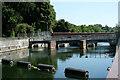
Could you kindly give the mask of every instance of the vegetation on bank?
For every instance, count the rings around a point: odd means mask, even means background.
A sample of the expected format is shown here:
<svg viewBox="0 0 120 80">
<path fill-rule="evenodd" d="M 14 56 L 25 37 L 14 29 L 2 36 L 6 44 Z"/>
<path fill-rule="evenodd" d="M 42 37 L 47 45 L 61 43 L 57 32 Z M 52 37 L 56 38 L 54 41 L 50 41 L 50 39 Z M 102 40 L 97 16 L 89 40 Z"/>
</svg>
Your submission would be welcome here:
<svg viewBox="0 0 120 80">
<path fill-rule="evenodd" d="M 80 25 L 78 26 L 68 22 L 63 19 L 61 19 L 57 21 L 56 18 L 56 13 L 54 9 L 53 5 L 50 4 L 50 2 L 5 2 L 3 3 L 2 4 L 2 23 L 3 29 L 2 27 L 3 36 L 17 36 L 18 33 L 22 33 L 25 34 L 30 33 L 34 33 L 34 31 L 39 31 L 39 32 L 43 31 L 47 31 L 48 30 L 52 32 L 113 32 L 118 28 L 116 27 L 113 28 L 106 25 L 107 26 L 102 26 L 101 24 L 87 25 L 89 26 L 84 25 Z"/>
</svg>

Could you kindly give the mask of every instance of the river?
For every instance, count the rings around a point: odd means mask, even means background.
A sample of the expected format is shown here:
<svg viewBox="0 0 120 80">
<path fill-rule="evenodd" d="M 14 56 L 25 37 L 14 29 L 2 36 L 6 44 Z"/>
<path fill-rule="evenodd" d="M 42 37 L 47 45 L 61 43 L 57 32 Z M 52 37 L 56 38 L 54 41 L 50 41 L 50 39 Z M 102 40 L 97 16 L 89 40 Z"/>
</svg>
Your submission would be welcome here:
<svg viewBox="0 0 120 80">
<path fill-rule="evenodd" d="M 53 49 L 41 48 L 25 49 L 16 51 L 8 52 L 2 54 L 1 52 L 0 56 L 0 60 L 2 58 L 11 59 L 15 61 L 15 62 L 20 61 L 26 61 L 30 62 L 35 65 L 40 64 L 38 63 L 54 65 L 56 69 L 56 72 L 52 73 L 52 72 L 41 71 L 35 70 L 30 70 L 27 68 L 23 67 L 19 67 L 15 64 L 12 66 L 3 64 L 2 67 L 2 73 L 1 75 L 3 79 L 8 78 L 43 78 L 48 78 L 52 79 L 59 78 L 69 78 L 65 76 L 64 71 L 66 67 L 70 67 L 78 69 L 81 69 L 89 71 L 89 78 L 106 78 L 106 77 L 108 73 L 107 69 L 109 66 L 110 68 L 112 64 L 114 59 L 115 48 L 108 45 L 101 45 L 94 47 L 90 47 L 86 49 L 80 49 L 80 48 L 75 46 L 63 48 Z"/>
</svg>

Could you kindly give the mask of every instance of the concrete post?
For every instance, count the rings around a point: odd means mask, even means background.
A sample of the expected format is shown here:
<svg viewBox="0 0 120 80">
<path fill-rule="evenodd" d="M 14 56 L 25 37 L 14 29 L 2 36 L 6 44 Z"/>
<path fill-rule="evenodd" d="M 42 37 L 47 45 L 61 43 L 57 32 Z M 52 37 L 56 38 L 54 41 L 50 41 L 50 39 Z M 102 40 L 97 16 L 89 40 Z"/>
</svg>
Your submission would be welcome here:
<svg viewBox="0 0 120 80">
<path fill-rule="evenodd" d="M 82 40 L 81 42 L 80 40 L 80 48 L 82 49 L 86 49 L 86 40 Z"/>
<path fill-rule="evenodd" d="M 2 65 L 0 61 L 0 80 L 2 79 Z"/>
<path fill-rule="evenodd" d="M 46 45 L 44 47 L 48 48 L 48 43 L 43 44 Z"/>
<path fill-rule="evenodd" d="M 48 48 L 51 49 L 52 48 L 56 48 L 56 41 L 50 41 L 48 44 Z"/>
<path fill-rule="evenodd" d="M 93 48 L 94 47 L 97 45 L 95 43 L 91 43 L 93 44 Z"/>
<path fill-rule="evenodd" d="M 97 42 L 96 41 L 95 46 L 97 46 Z"/>
<path fill-rule="evenodd" d="M 33 48 L 34 45 L 31 43 L 29 43 L 29 48 Z"/>
</svg>

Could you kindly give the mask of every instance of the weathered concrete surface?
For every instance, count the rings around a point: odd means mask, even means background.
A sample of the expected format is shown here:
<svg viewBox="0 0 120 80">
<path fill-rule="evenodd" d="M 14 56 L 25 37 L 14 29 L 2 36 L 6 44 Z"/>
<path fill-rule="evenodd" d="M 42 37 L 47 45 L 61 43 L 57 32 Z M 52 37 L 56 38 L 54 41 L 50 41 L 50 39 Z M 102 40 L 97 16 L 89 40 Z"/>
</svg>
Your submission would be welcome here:
<svg viewBox="0 0 120 80">
<path fill-rule="evenodd" d="M 56 41 L 50 41 L 48 44 L 48 48 L 51 49 L 52 48 L 56 48 Z"/>
<path fill-rule="evenodd" d="M 80 40 L 80 47 L 81 49 L 85 49 L 86 47 L 86 40 L 82 40 L 81 42 Z"/>
<path fill-rule="evenodd" d="M 111 67 L 111 69 L 108 74 L 107 77 L 108 78 L 118 78 L 118 54 L 117 52 L 113 63 Z M 120 50 L 119 49 L 119 51 L 120 51 Z"/>
<path fill-rule="evenodd" d="M 0 52 L 12 51 L 13 50 L 25 48 L 28 48 L 29 44 L 29 40 L 27 39 L 22 39 L 20 40 L 8 40 L 0 41 Z"/>
<path fill-rule="evenodd" d="M 113 63 L 111 67 L 111 69 L 108 74 L 106 79 L 108 80 L 108 79 L 112 78 L 116 78 L 120 80 L 120 73 L 119 72 L 120 68 L 119 63 L 120 65 L 119 61 L 120 57 L 120 38 L 116 47 L 116 53 Z"/>
</svg>

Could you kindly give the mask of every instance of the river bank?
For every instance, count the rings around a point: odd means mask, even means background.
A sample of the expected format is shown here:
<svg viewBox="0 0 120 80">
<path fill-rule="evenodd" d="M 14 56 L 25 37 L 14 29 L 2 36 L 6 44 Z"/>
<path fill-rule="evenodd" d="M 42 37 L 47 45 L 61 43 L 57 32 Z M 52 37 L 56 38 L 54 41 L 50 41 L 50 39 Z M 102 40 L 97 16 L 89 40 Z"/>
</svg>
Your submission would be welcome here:
<svg viewBox="0 0 120 80">
<path fill-rule="evenodd" d="M 107 77 L 107 79 L 111 79 L 110 78 L 112 79 L 115 78 L 116 79 L 120 79 L 119 77 L 120 73 L 118 72 L 119 68 L 118 65 L 119 67 L 118 61 L 119 63 L 120 53 L 120 40 L 119 38 L 117 45 L 116 46 L 116 50 L 115 57 L 113 63 L 111 67 L 111 69 L 108 74 Z"/>
<path fill-rule="evenodd" d="M 16 40 L 1 40 L 0 43 L 0 53 L 10 51 L 21 49 L 30 47 L 29 46 L 29 39 L 18 39 Z"/>
</svg>

